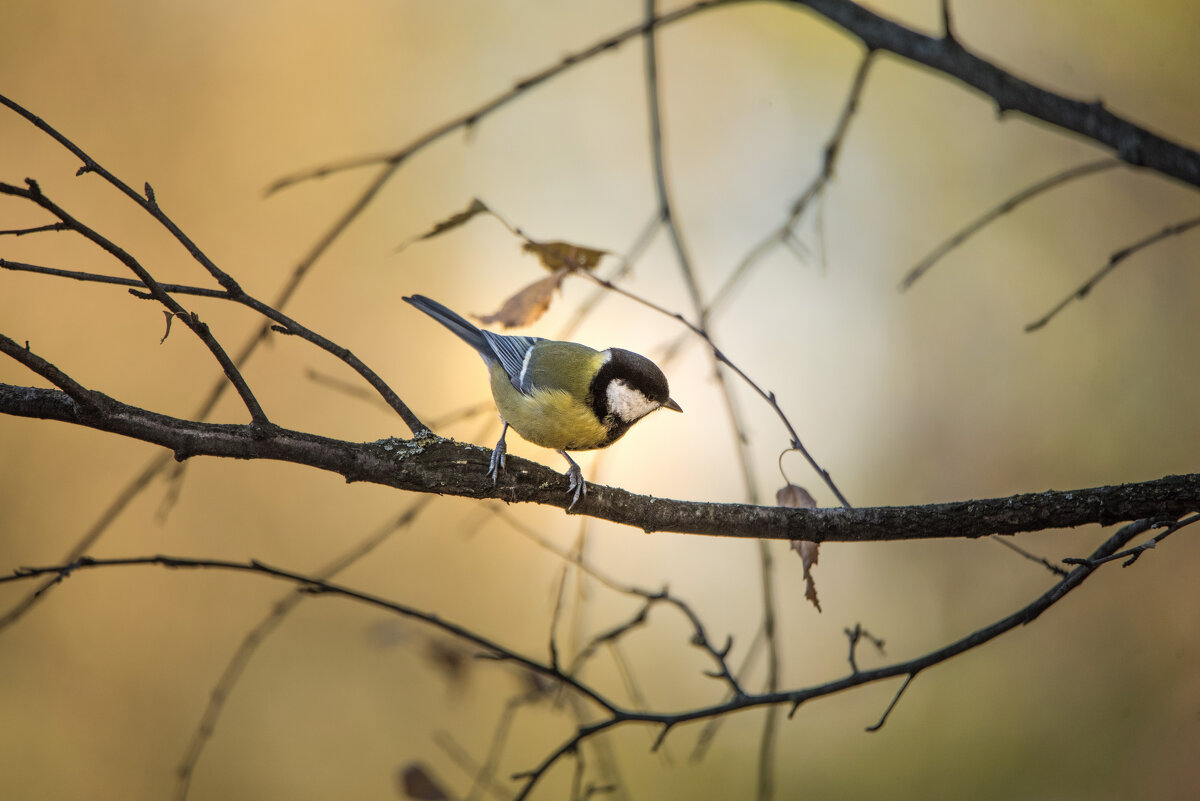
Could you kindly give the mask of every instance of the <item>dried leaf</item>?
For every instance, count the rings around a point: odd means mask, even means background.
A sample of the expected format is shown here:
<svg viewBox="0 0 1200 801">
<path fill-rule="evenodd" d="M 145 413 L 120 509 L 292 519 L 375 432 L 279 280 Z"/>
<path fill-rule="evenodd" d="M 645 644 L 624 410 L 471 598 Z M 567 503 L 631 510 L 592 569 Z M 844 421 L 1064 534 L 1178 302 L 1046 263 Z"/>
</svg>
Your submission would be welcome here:
<svg viewBox="0 0 1200 801">
<path fill-rule="evenodd" d="M 552 275 L 527 286 L 506 300 L 500 309 L 493 314 L 476 316 L 484 325 L 499 324 L 506 328 L 527 326 L 538 320 L 549 307 L 554 291 L 558 288 L 569 271 L 565 268 L 557 271 Z"/>
<path fill-rule="evenodd" d="M 169 335 L 174 317 L 174 313 L 168 310 L 164 310 L 163 312 L 165 316 L 166 324 L 165 331 L 160 341 L 160 345 L 163 344 Z"/>
<path fill-rule="evenodd" d="M 819 613 L 821 609 L 811 570 L 818 562 L 819 555 L 818 550 L 819 544 L 811 541 L 791 540 L 791 546 L 801 557 L 803 569 L 803 577 L 806 583 L 805 598 L 810 601 Z M 816 505 L 815 499 L 803 488 L 790 483 L 777 491 L 777 504 L 784 507 L 814 509 Z"/>
<path fill-rule="evenodd" d="M 407 241 L 400 245 L 396 250 L 401 250 L 414 242 L 426 240 L 435 237 L 464 224 L 480 213 L 488 213 L 492 210 L 476 197 L 465 210 L 435 224 L 433 228 L 421 235 Z"/>
<path fill-rule="evenodd" d="M 545 268 L 553 272 L 565 269 L 581 269 L 590 271 L 596 267 L 603 256 L 607 255 L 609 251 L 588 248 L 561 241 L 551 242 L 537 242 L 530 240 L 523 245 L 523 251 L 536 254 Z"/>
<path fill-rule="evenodd" d="M 778 490 L 776 496 L 777 505 L 791 508 L 816 509 L 816 501 L 805 488 L 790 483 Z"/>
<path fill-rule="evenodd" d="M 818 563 L 818 543 L 809 541 L 795 540 L 791 545 L 801 556 L 803 568 L 803 577 L 806 583 L 805 598 L 812 603 L 818 612 L 822 611 L 818 598 L 814 580 L 810 568 Z"/>
<path fill-rule="evenodd" d="M 399 788 L 403 797 L 420 801 L 449 801 L 449 796 L 433 778 L 427 768 L 421 763 L 413 762 L 401 768 L 397 775 Z"/>
</svg>

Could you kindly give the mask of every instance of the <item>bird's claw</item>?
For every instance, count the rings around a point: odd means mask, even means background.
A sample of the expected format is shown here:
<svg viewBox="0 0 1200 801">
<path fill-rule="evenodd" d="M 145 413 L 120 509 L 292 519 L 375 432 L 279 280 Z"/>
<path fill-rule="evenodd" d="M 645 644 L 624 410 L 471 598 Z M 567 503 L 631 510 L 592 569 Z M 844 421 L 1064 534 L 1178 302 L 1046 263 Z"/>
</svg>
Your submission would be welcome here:
<svg viewBox="0 0 1200 801">
<path fill-rule="evenodd" d="M 573 494 L 572 500 L 566 510 L 569 511 L 578 503 L 581 498 L 585 498 L 587 493 L 586 484 L 580 468 L 577 464 L 572 463 L 567 473 L 569 484 L 567 494 Z"/>
<path fill-rule="evenodd" d="M 497 444 L 492 452 L 487 473 L 492 479 L 494 485 L 497 483 L 499 472 L 505 469 L 506 444 L 503 437 Z"/>
</svg>

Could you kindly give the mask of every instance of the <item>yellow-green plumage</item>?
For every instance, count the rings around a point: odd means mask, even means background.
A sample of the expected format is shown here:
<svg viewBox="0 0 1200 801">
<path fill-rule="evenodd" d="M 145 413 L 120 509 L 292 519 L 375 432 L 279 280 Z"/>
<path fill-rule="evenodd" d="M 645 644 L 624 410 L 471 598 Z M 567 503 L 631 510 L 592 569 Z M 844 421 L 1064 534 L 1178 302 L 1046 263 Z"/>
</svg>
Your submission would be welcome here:
<svg viewBox="0 0 1200 801">
<path fill-rule="evenodd" d="M 494 361 L 489 367 L 491 387 L 495 402 L 502 418 L 528 442 L 557 450 L 586 450 L 604 447 L 615 439 L 585 400 L 589 394 L 589 381 L 606 359 L 604 354 L 586 346 L 567 342 L 541 342 L 531 357 L 527 368 L 534 391 L 529 395 L 523 395 L 514 385 L 502 366 Z"/>
</svg>

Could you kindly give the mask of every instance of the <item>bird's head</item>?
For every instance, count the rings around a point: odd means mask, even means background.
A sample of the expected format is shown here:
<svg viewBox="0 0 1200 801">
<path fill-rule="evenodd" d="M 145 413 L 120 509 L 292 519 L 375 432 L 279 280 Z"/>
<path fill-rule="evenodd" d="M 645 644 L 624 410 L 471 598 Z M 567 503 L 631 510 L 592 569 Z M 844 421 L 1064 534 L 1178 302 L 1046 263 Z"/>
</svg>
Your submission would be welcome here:
<svg viewBox="0 0 1200 801">
<path fill-rule="evenodd" d="M 604 419 L 611 416 L 627 427 L 656 409 L 663 408 L 681 412 L 681 407 L 670 396 L 668 382 L 661 369 L 646 357 L 624 349 L 612 348 L 605 352 L 608 358 L 593 381 L 593 396 L 599 418 Z"/>
</svg>

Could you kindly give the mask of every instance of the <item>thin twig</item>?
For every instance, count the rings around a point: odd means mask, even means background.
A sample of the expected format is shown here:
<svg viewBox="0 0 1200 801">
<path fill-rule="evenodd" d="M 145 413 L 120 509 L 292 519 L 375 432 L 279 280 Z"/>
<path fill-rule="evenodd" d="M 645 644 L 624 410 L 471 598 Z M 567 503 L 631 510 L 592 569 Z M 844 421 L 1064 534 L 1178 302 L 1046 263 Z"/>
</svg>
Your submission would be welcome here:
<svg viewBox="0 0 1200 801">
<path fill-rule="evenodd" d="M 821 165 L 817 173 L 792 204 L 787 219 L 764 237 L 750 249 L 714 294 L 708 306 L 709 315 L 715 314 L 733 295 L 735 289 L 750 274 L 751 268 L 760 263 L 763 257 L 781 244 L 794 248 L 795 230 L 814 200 L 821 201 L 835 174 L 838 159 L 861 100 L 869 70 L 874 61 L 874 51 L 868 50 L 860 60 L 833 131 L 823 147 Z M 824 249 L 822 240 L 821 244 L 822 262 Z"/>
<path fill-rule="evenodd" d="M 293 591 L 277 600 L 267 615 L 247 633 L 225 667 L 209 695 L 209 700 L 176 770 L 175 798 L 179 801 L 186 801 L 197 764 L 214 733 L 226 703 L 253 656 L 268 636 L 279 627 L 299 603 L 310 595 L 301 588 Z M 315 578 L 327 580 L 333 578 L 368 555 L 395 533 L 411 524 L 430 502 L 431 497 L 422 497 L 398 516 L 328 563 L 314 574 Z"/>
<path fill-rule="evenodd" d="M 159 284 L 161 290 L 169 295 L 182 294 L 230 301 L 250 308 L 277 326 L 274 330 L 301 338 L 315 345 L 346 364 L 363 378 L 375 391 L 385 404 L 398 414 L 418 437 L 430 431 L 382 378 L 358 358 L 354 353 L 319 334 L 288 315 L 244 292 L 231 294 L 223 290 L 176 284 Z M 0 259 L 0 268 L 65 278 L 86 282 L 107 284 L 128 287 L 135 296 L 144 299 L 150 297 L 136 289 L 144 285 L 140 280 L 94 273 L 54 268 Z"/>
<path fill-rule="evenodd" d="M 878 721 L 873 725 L 866 727 L 865 731 L 872 732 L 877 731 L 883 727 L 891 713 L 895 708 L 904 692 L 916 676 L 918 672 L 912 672 L 907 675 L 904 681 L 896 693 Z"/>
<path fill-rule="evenodd" d="M 43 193 L 37 183 L 27 178 L 25 188 L 0 182 L 0 193 L 24 199 L 51 213 L 65 225 L 125 265 L 173 317 L 181 319 L 213 355 L 231 384 L 237 391 L 248 411 L 254 424 L 267 433 L 272 425 L 238 368 L 205 323 L 193 312 L 186 310 L 165 290 L 142 264 L 127 251 L 71 215 Z M 242 292 L 234 283 L 236 294 Z"/>
<path fill-rule="evenodd" d="M 766 692 L 776 692 L 780 685 L 781 661 L 776 630 L 776 606 L 774 592 L 774 570 L 769 541 L 761 540 L 757 542 L 758 550 L 762 599 L 762 630 L 766 645 L 767 665 Z M 775 783 L 774 779 L 776 747 L 780 722 L 779 716 L 780 708 L 774 705 L 767 709 L 763 722 L 758 757 L 758 772 L 757 797 L 759 801 L 770 801 L 774 796 Z"/>
<path fill-rule="evenodd" d="M 643 624 L 650 607 L 658 603 L 665 603 L 676 608 L 692 625 L 693 633 L 690 643 L 705 651 L 714 661 L 717 669 L 706 675 L 725 680 L 734 696 L 744 695 L 744 691 L 735 675 L 729 668 L 726 659 L 730 644 L 718 649 L 712 642 L 699 616 L 687 602 L 671 594 L 669 590 L 650 591 L 620 581 L 598 570 L 579 555 L 565 551 L 549 541 L 502 507 L 493 507 L 494 512 L 516 531 L 551 553 L 568 562 L 615 591 L 642 599 L 645 603 L 641 610 L 629 620 L 595 637 L 590 645 L 583 649 L 567 672 L 574 675 L 583 657 L 590 656 L 599 646 L 611 642 L 628 631 Z"/>
<path fill-rule="evenodd" d="M 0 103 L 17 113 L 74 155 L 83 163 L 76 174 L 95 173 L 123 194 L 132 200 L 172 235 L 197 262 L 230 294 L 239 294 L 241 290 L 236 281 L 228 274 L 217 266 L 160 208 L 154 192 L 149 183 L 145 183 L 143 193 L 138 192 L 110 172 L 72 141 L 44 120 L 6 96 L 0 95 Z"/>
<path fill-rule="evenodd" d="M 1020 190 L 963 227 L 937 246 L 906 273 L 899 286 L 901 292 L 908 289 L 940 260 L 1000 217 L 1012 211 L 1026 202 L 1049 190 L 1073 180 L 1120 166 L 1123 162 L 1114 158 L 1104 158 L 1059 171 Z"/>
<path fill-rule="evenodd" d="M 495 725 L 483 762 L 475 775 L 470 789 L 463 801 L 476 801 L 483 790 L 493 784 L 499 762 L 518 708 L 531 702 L 527 694 L 508 699 Z"/>
<path fill-rule="evenodd" d="M 1127 567 L 1133 564 L 1146 551 L 1154 548 L 1169 536 L 1181 529 L 1200 521 L 1200 513 L 1177 521 L 1168 521 L 1154 522 L 1147 528 L 1160 527 L 1164 528 L 1163 532 L 1134 547 L 1099 559 L 1089 558 L 1085 559 L 1069 557 L 1062 561 L 1067 564 L 1096 567 L 1111 561 L 1124 560 L 1122 566 Z"/>
<path fill-rule="evenodd" d="M 606 280 L 586 271 L 579 274 L 594 282 L 658 312 L 677 320 L 698 336 L 704 340 L 717 360 L 732 370 L 771 407 L 788 431 L 792 448 L 801 454 L 835 496 L 844 508 L 851 509 L 851 505 L 834 482 L 830 473 L 819 465 L 803 445 L 790 421 L 779 405 L 773 392 L 765 391 L 719 349 L 704 330 L 680 314 L 670 311 L 655 303 Z"/>
<path fill-rule="evenodd" d="M 157 555 L 153 556 L 103 559 L 84 557 L 73 564 L 42 567 L 19 568 L 12 574 L 0 577 L 0 584 L 65 573 L 69 574 L 98 568 L 154 566 L 171 569 L 210 569 L 262 575 L 297 585 L 304 592 L 339 597 L 393 612 L 401 616 L 419 621 L 478 648 L 487 656 L 498 661 L 506 661 L 568 687 L 607 712 L 615 713 L 621 710 L 595 689 L 537 660 L 523 655 L 485 636 L 431 613 L 307 574 L 272 566 L 256 560 L 246 562 Z"/>
<path fill-rule="evenodd" d="M 478 776 L 481 771 L 481 766 L 474 760 L 463 746 L 456 741 L 450 733 L 440 729 L 432 734 L 433 741 L 453 763 L 466 774 L 473 777 Z M 488 791 L 500 801 L 508 801 L 510 794 L 509 789 L 493 779 L 487 786 Z"/>
<path fill-rule="evenodd" d="M 990 539 L 1019 554 L 1025 558 L 1041 565 L 1054 574 L 1060 576 L 1065 576 L 1068 572 L 1061 567 L 1052 563 L 1043 557 L 1038 556 L 1024 549 L 1007 539 L 999 536 L 992 536 Z"/>
<path fill-rule="evenodd" d="M 1194 217 L 1167 227 L 1111 254 L 1107 263 L 1097 272 L 1077 289 L 1066 297 L 1041 318 L 1025 326 L 1025 332 L 1031 332 L 1041 329 L 1073 301 L 1085 298 L 1097 284 L 1110 274 L 1114 269 L 1130 256 L 1165 239 L 1182 234 L 1200 225 L 1200 217 Z"/>
<path fill-rule="evenodd" d="M 18 237 L 31 234 L 47 232 L 59 232 L 69 230 L 69 227 L 65 223 L 61 222 L 20 229 L 16 229 L 0 230 L 0 236 L 11 236 Z"/>
<path fill-rule="evenodd" d="M 276 181 L 266 190 L 269 194 L 299 183 L 326 177 L 343 171 L 378 165 L 393 169 L 409 158 L 448 135 L 459 130 L 472 128 L 488 116 L 542 84 L 557 76 L 598 56 L 614 50 L 627 41 L 654 29 L 682 20 L 696 13 L 710 9 L 745 2 L 749 0 L 703 0 L 625 29 L 604 38 L 590 46 L 565 56 L 558 62 L 526 78 L 518 80 L 512 87 L 469 111 L 441 124 L 398 149 L 384 153 L 355 157 L 291 174 Z"/>
<path fill-rule="evenodd" d="M 844 630 L 849 642 L 848 659 L 852 675 L 859 672 L 856 658 L 857 648 L 860 642 L 864 639 L 872 643 L 882 656 L 884 652 L 885 641 L 876 637 L 862 627 L 861 623 L 856 623 L 854 628 Z"/>
<path fill-rule="evenodd" d="M 659 218 L 668 234 L 683 281 L 698 319 L 696 330 L 711 342 L 707 332 L 708 324 L 705 312 L 706 307 L 689 251 L 675 215 L 666 173 L 659 91 L 659 77 L 655 28 L 651 23 L 657 17 L 656 0 L 644 0 L 645 33 L 643 37 L 645 74 L 645 85 L 652 169 Z M 756 502 L 759 494 L 751 464 L 751 457 L 745 423 L 718 361 L 713 359 L 713 376 L 718 386 L 734 436 L 739 460 L 740 472 L 748 501 Z"/>
</svg>

